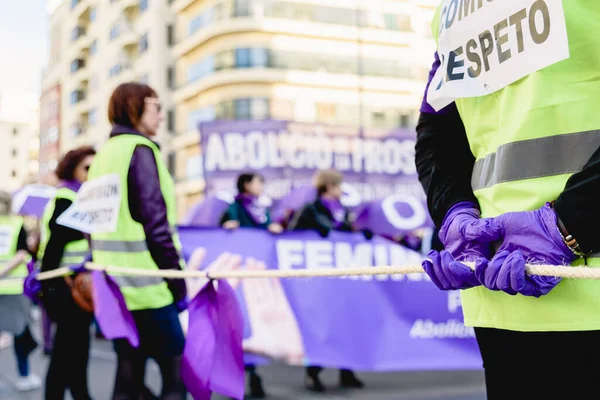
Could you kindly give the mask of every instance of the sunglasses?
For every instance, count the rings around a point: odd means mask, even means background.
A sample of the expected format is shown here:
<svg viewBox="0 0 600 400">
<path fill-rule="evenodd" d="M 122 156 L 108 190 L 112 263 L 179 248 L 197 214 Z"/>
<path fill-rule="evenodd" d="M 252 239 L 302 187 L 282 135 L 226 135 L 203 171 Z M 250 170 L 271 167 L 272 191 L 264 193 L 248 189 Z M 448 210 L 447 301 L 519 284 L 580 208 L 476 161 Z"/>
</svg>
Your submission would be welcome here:
<svg viewBox="0 0 600 400">
<path fill-rule="evenodd" d="M 145 98 L 144 101 L 147 104 L 155 104 L 158 112 L 161 112 L 162 108 L 162 104 L 160 100 L 156 98 L 152 98 L 148 97 L 150 98 Z"/>
</svg>

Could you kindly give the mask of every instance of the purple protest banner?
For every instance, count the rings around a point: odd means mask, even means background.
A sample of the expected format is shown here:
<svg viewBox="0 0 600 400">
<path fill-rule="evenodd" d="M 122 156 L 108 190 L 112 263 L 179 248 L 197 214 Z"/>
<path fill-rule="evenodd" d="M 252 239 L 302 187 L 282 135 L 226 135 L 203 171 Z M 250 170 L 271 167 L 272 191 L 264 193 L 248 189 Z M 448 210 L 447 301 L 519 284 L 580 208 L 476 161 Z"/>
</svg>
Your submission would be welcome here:
<svg viewBox="0 0 600 400">
<path fill-rule="evenodd" d="M 116 283 L 107 275 L 101 271 L 91 271 L 93 287 L 94 315 L 104 336 L 108 339 L 127 339 L 132 347 L 138 348 L 139 344 L 139 338 L 135 322 L 130 312 L 127 308 L 123 297 Z"/>
<path fill-rule="evenodd" d="M 459 292 L 440 292 L 424 273 L 410 275 L 333 278 L 289 279 L 252 279 L 230 282 L 236 291 L 246 326 L 243 344 L 245 351 L 300 365 L 306 363 L 325 366 L 375 371 L 433 369 L 481 369 L 481 360 L 472 328 L 463 326 Z M 378 265 L 418 265 L 421 260 L 421 255 L 382 238 L 364 239 L 363 235 L 334 232 L 325 240 L 313 232 L 294 232 L 275 235 L 260 230 L 240 229 L 232 231 L 180 227 L 179 231 L 186 259 L 191 259 L 196 251 L 206 252 L 201 267 L 210 265 L 225 254 L 238 253 L 240 262 L 226 267 L 230 269 L 264 269 L 343 268 Z"/>
<path fill-rule="evenodd" d="M 189 325 L 183 357 L 182 371 L 182 378 L 189 392 L 195 400 L 210 400 L 213 392 L 232 398 L 242 400 L 244 393 L 244 372 L 242 342 L 243 328 L 243 320 L 235 293 L 226 281 L 210 282 L 197 294 L 190 304 L 189 309 Z M 219 289 L 214 289 L 217 284 Z"/>
<path fill-rule="evenodd" d="M 234 191 L 236 178 L 241 173 L 250 170 L 258 171 L 265 176 L 265 194 L 274 200 L 280 199 L 299 186 L 310 184 L 315 172 L 324 169 L 335 169 L 341 172 L 352 190 L 351 196 L 355 205 L 398 193 L 412 194 L 420 198 L 425 196 L 417 178 L 414 158 L 415 132 L 407 129 L 398 129 L 389 131 L 373 130 L 360 130 L 350 127 L 341 127 L 283 121 L 262 121 L 219 121 L 200 124 L 202 164 L 207 194 Z"/>
</svg>

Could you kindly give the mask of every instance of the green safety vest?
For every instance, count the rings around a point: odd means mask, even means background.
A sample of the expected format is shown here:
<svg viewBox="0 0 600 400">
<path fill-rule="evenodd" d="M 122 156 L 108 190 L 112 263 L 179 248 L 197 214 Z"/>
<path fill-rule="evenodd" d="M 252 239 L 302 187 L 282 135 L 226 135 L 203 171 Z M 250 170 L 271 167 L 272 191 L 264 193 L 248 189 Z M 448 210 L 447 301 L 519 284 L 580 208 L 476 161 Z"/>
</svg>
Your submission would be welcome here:
<svg viewBox="0 0 600 400">
<path fill-rule="evenodd" d="M 470 147 L 476 159 L 472 177 L 472 187 L 480 205 L 483 217 L 494 217 L 504 213 L 537 209 L 558 197 L 570 176 L 580 170 L 600 145 L 600 82 L 600 49 L 597 38 L 600 27 L 600 2 L 588 0 L 563 0 L 567 28 L 570 57 L 531 74 L 490 95 L 456 100 L 456 104 L 465 127 Z M 595 280 L 564 279 L 547 295 L 537 298 L 518 295 L 514 296 L 480 287 L 461 291 L 465 324 L 469 326 L 495 328 L 520 331 L 571 331 L 600 329 L 600 282 Z M 435 38 L 441 14 L 439 7 L 432 25 Z M 600 267 L 600 258 L 588 258 L 589 267 Z M 583 260 L 577 259 L 573 265 L 583 265 Z"/>
<path fill-rule="evenodd" d="M 135 268 L 142 270 L 155 270 L 159 268 L 154 261 L 149 251 L 143 226 L 132 218 L 128 201 L 127 181 L 130 164 L 135 148 L 140 145 L 150 147 L 154 153 L 157 166 L 161 190 L 166 205 L 168 221 L 171 227 L 173 242 L 180 253 L 181 245 L 175 227 L 177 218 L 175 205 L 176 201 L 173 181 L 163 160 L 157 145 L 147 138 L 137 135 L 126 134 L 110 138 L 95 158 L 89 171 L 89 179 L 92 180 L 103 176 L 117 174 L 120 178 L 121 200 L 116 230 L 111 233 L 92 233 L 92 254 L 94 262 L 101 265 Z M 130 277 L 111 274 L 120 288 L 129 310 L 157 309 L 172 304 L 174 299 L 164 279 L 160 277 Z M 182 270 L 184 265 L 181 259 Z"/>
<path fill-rule="evenodd" d="M 46 248 L 49 240 L 50 232 L 49 224 L 55 210 L 57 199 L 67 199 L 74 203 L 78 194 L 74 191 L 67 188 L 61 188 L 57 190 L 54 200 L 50 201 L 44 210 L 42 218 L 40 237 L 40 243 L 38 253 L 38 260 L 43 260 Z M 59 267 L 62 267 L 74 265 L 84 262 L 86 255 L 90 252 L 89 245 L 87 238 L 75 241 L 66 244 L 63 255 L 61 259 Z"/>
<path fill-rule="evenodd" d="M 6 263 L 13 259 L 17 252 L 19 234 L 23 227 L 24 223 L 23 218 L 18 216 L 0 216 L 0 268 L 4 267 Z M 32 258 L 28 255 L 24 262 L 9 273 L 5 279 L 15 279 L 14 283 L 4 285 L 0 285 L 0 295 L 17 295 L 23 293 L 23 283 L 22 279 L 28 275 L 27 264 Z"/>
</svg>

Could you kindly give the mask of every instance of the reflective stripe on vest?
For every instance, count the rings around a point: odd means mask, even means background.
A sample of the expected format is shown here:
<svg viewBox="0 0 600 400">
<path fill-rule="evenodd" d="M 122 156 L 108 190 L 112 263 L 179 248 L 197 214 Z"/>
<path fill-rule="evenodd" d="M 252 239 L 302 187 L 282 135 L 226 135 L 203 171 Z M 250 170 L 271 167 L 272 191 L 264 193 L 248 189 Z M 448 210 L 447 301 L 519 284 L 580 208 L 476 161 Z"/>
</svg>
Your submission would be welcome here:
<svg viewBox="0 0 600 400">
<path fill-rule="evenodd" d="M 0 255 L 0 268 L 10 261 L 17 253 L 19 235 L 23 227 L 24 221 L 22 217 L 16 216 L 0 216 L 0 227 L 6 235 L 2 240 L 4 240 L 3 247 L 3 254 Z M 32 258 L 28 255 L 20 265 L 15 268 L 3 279 L 3 283 L 0 287 L 0 295 L 17 295 L 23 293 L 23 284 L 22 279 L 28 275 L 27 264 Z"/>
<path fill-rule="evenodd" d="M 105 240 L 92 240 L 92 246 L 93 250 L 98 251 L 114 252 L 129 253 L 135 253 L 148 251 L 147 244 L 145 240 L 137 241 L 127 241 Z"/>
<path fill-rule="evenodd" d="M 476 161 L 473 169 L 472 180 L 472 190 L 479 190 L 490 187 L 500 183 L 550 176 L 575 173 L 581 170 L 588 160 L 600 145 L 600 130 L 559 135 L 521 141 L 510 143 L 500 146 L 496 152 L 489 154 L 484 158 Z"/>
</svg>

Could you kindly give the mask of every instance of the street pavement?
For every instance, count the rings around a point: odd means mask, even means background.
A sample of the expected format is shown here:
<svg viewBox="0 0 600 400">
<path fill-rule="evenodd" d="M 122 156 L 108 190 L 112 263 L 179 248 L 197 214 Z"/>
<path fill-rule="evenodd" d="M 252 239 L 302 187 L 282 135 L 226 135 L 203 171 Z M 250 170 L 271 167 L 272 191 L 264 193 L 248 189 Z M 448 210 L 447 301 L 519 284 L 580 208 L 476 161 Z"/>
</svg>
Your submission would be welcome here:
<svg viewBox="0 0 600 400">
<path fill-rule="evenodd" d="M 303 369 L 279 365 L 260 367 L 259 371 L 262 376 L 270 399 L 275 400 L 322 400 L 353 399 L 376 400 L 485 400 L 483 373 L 479 371 L 437 371 L 394 373 L 358 373 L 367 385 L 366 389 L 355 391 L 345 391 L 337 388 L 337 370 L 327 370 L 323 372 L 323 379 L 328 388 L 326 394 L 314 394 L 306 392 L 303 387 Z M 94 341 L 90 363 L 89 376 L 91 395 L 97 400 L 110 399 L 114 378 L 115 358 L 108 341 Z M 43 390 L 32 391 L 24 394 L 15 391 L 12 386 L 16 376 L 16 367 L 11 346 L 0 350 L 0 400 L 43 400 Z M 39 349 L 30 357 L 33 371 L 44 379 L 48 360 Z M 147 385 L 157 393 L 160 388 L 160 376 L 154 362 L 149 362 L 147 369 Z M 226 400 L 222 397 L 214 396 L 214 400 Z"/>
</svg>

